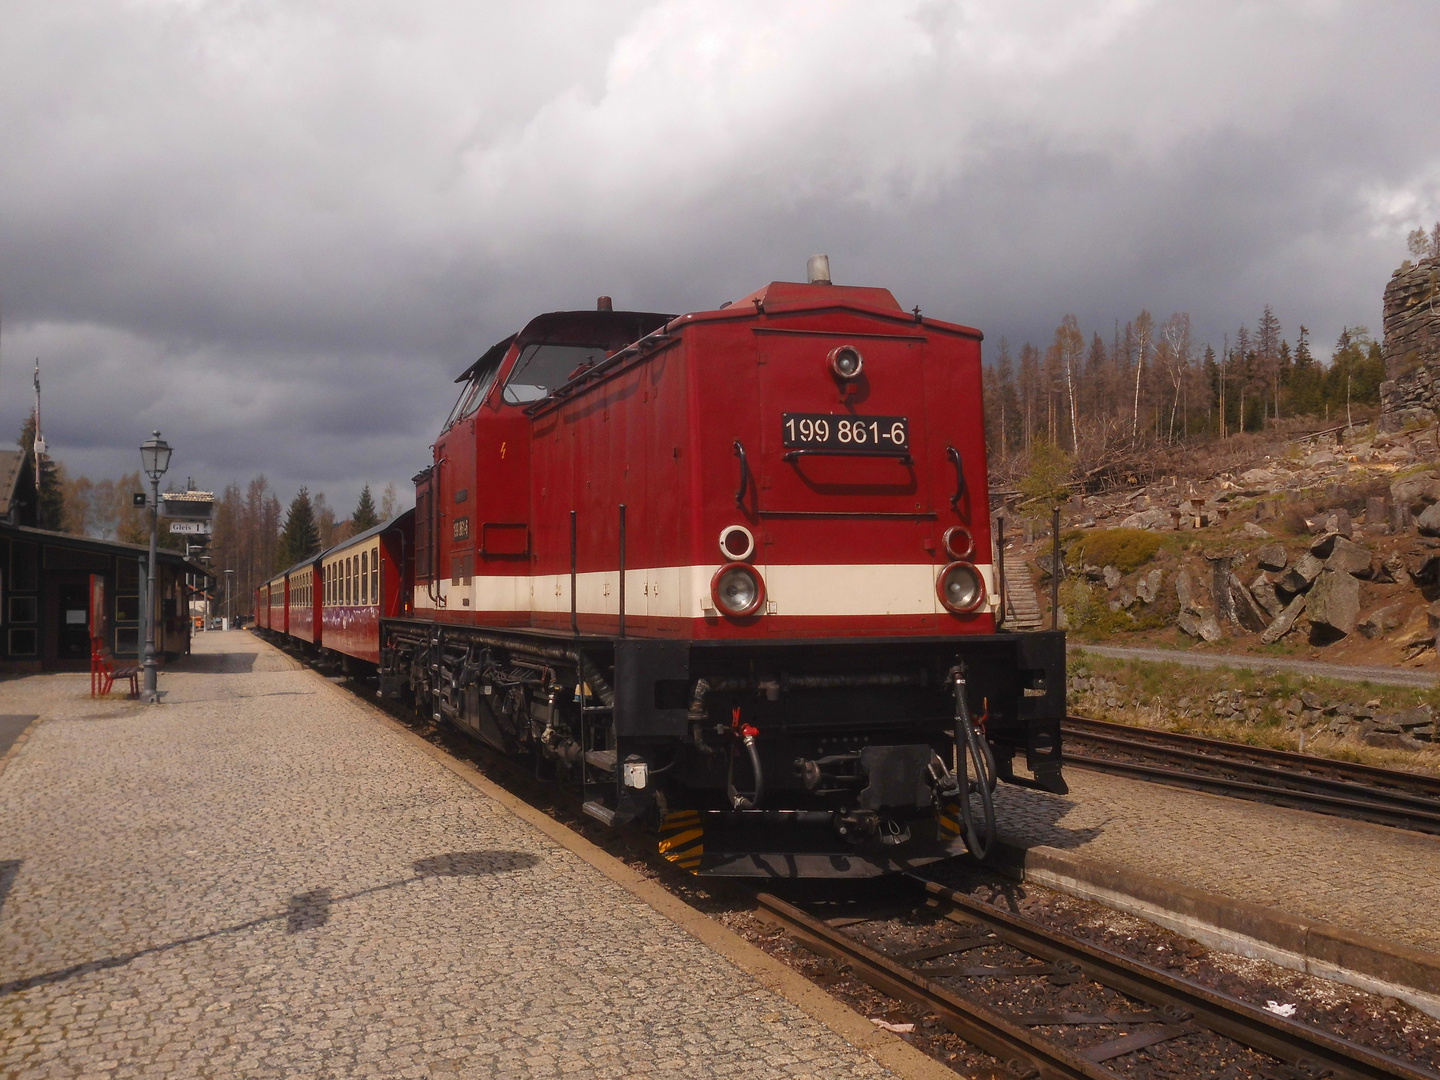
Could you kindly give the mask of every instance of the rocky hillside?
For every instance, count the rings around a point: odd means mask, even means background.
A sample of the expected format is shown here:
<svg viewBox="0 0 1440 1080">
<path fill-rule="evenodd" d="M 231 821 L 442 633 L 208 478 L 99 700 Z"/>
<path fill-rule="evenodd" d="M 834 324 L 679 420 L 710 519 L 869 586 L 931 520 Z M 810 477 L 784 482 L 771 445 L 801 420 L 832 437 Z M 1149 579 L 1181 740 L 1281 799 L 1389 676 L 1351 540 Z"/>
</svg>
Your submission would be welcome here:
<svg viewBox="0 0 1440 1080">
<path fill-rule="evenodd" d="M 1433 666 L 1440 602 L 1440 472 L 1434 427 L 1385 435 L 1368 429 L 1263 445 L 1254 459 L 1213 475 L 1168 477 L 1156 484 L 1072 501 L 1065 515 L 1062 619 L 1080 639 L 1320 658 L 1340 663 Z M 1049 543 L 1037 521 L 1010 548 L 1030 560 L 1043 600 L 1048 599 Z"/>
</svg>

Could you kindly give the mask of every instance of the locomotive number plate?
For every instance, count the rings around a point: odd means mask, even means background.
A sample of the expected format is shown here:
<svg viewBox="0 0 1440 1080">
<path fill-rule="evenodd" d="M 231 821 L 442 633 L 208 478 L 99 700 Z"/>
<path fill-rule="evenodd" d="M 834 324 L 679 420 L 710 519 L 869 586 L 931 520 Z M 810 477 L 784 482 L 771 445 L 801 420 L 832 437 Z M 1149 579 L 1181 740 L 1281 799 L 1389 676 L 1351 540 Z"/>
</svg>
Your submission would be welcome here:
<svg viewBox="0 0 1440 1080">
<path fill-rule="evenodd" d="M 784 413 L 782 417 L 782 435 L 784 448 L 844 451 L 908 451 L 908 418 L 892 416 L 841 416 L 830 414 Z"/>
</svg>

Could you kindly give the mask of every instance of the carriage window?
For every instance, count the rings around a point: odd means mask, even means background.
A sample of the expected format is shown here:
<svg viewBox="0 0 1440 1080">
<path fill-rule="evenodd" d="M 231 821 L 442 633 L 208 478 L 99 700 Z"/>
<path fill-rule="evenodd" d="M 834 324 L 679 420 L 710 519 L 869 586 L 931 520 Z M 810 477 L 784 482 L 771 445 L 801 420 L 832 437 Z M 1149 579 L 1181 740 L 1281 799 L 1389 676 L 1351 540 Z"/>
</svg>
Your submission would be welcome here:
<svg viewBox="0 0 1440 1080">
<path fill-rule="evenodd" d="M 379 551 L 378 544 L 372 547 L 371 558 L 371 585 L 370 589 L 371 603 L 379 605 L 379 583 L 378 579 L 379 563 Z"/>
<path fill-rule="evenodd" d="M 577 368 L 588 363 L 598 363 L 606 359 L 607 353 L 603 346 L 537 343 L 527 346 L 521 353 L 507 381 L 503 397 L 508 404 L 519 404 L 540 400 L 565 383 Z"/>
<path fill-rule="evenodd" d="M 361 604 L 368 604 L 370 600 L 368 593 L 368 574 L 369 552 L 361 552 L 360 560 L 359 596 L 357 601 Z"/>
<path fill-rule="evenodd" d="M 354 593 L 353 586 L 354 579 L 353 560 L 351 557 L 347 557 L 344 564 L 345 568 L 344 591 L 345 589 L 344 604 L 348 606 L 353 605 L 353 597 Z"/>
</svg>

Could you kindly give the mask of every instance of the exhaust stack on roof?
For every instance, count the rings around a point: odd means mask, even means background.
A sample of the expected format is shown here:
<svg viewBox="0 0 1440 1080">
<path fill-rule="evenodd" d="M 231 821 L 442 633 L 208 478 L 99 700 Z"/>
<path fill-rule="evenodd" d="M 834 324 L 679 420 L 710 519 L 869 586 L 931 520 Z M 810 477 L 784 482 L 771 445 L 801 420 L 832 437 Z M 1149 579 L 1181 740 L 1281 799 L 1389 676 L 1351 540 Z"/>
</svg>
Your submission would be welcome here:
<svg viewBox="0 0 1440 1080">
<path fill-rule="evenodd" d="M 831 284 L 830 269 L 828 255 L 818 254 L 809 258 L 807 268 L 807 281 L 812 284 Z"/>
</svg>

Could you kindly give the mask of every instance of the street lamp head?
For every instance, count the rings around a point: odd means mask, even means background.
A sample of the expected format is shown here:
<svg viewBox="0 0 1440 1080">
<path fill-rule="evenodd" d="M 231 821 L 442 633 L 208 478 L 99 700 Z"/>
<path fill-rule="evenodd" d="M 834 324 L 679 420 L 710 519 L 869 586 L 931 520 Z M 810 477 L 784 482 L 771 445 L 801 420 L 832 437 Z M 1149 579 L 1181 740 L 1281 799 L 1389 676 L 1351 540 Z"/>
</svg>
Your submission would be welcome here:
<svg viewBox="0 0 1440 1080">
<path fill-rule="evenodd" d="M 152 481 L 157 481 L 168 470 L 172 449 L 160 436 L 160 432 L 155 430 L 151 439 L 142 444 L 140 448 L 143 468 Z"/>
</svg>

